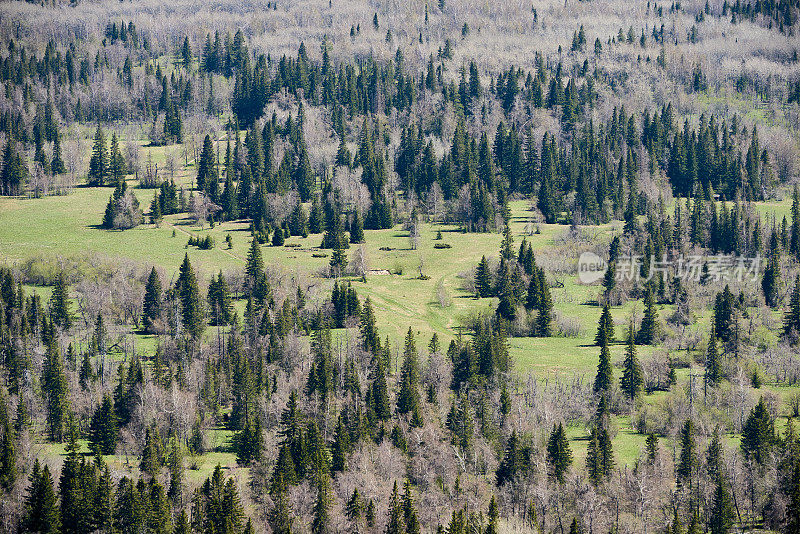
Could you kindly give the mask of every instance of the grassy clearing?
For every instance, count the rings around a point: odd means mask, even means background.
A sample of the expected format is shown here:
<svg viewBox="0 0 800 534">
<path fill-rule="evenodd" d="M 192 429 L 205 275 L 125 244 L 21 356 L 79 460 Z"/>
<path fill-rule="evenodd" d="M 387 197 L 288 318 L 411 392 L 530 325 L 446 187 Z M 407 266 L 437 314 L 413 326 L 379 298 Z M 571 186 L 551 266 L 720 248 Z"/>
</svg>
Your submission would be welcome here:
<svg viewBox="0 0 800 534">
<path fill-rule="evenodd" d="M 173 278 L 186 252 L 203 280 L 215 273 L 242 268 L 251 241 L 247 222 L 229 222 L 201 229 L 183 216 L 167 216 L 159 227 L 147 224 L 122 232 L 97 228 L 112 188 L 77 188 L 68 196 L 37 199 L 0 198 L 0 257 L 11 264 L 33 257 L 100 255 L 114 261 L 124 260 L 161 267 Z M 411 248 L 407 233 L 399 226 L 388 230 L 366 231 L 365 251 L 370 269 L 392 272 L 350 280 L 361 296 L 372 299 L 382 335 L 398 346 L 410 326 L 425 345 L 435 331 L 445 343 L 458 334 L 458 328 L 468 314 L 490 311 L 497 302 L 492 299 L 476 299 L 464 289 L 464 278 L 483 256 L 497 258 L 501 234 L 464 234 L 453 226 L 425 224 L 418 249 Z M 556 312 L 579 323 L 578 337 L 534 338 L 511 338 L 510 349 L 517 373 L 547 379 L 560 376 L 593 380 L 600 351 L 592 343 L 601 309 L 592 304 L 600 287 L 579 285 L 575 276 L 562 276 L 563 287 L 552 288 Z M 325 297 L 333 281 L 313 277 L 328 266 L 329 257 L 318 257 L 321 234 L 288 238 L 287 243 L 300 247 L 261 247 L 265 262 L 287 277 L 302 277 L 319 286 L 315 299 Z M 188 479 L 201 482 L 218 463 L 244 476 L 229 448 L 230 432 L 216 428 L 206 434 L 212 451 L 189 460 Z M 529 236 L 528 203 L 515 201 L 512 205 L 512 227 L 517 247 L 524 234 L 538 254 L 547 254 L 567 228 L 560 225 L 540 225 L 539 232 Z M 614 449 L 619 465 L 633 465 L 646 439 L 631 428 L 628 417 L 618 417 Z M 641 303 L 633 301 L 612 310 L 618 340 L 624 339 L 626 325 L 633 313 L 641 313 Z M 569 427 L 576 463 L 584 462 L 588 433 L 584 427 Z M 789 215 L 791 198 L 781 202 L 757 203 L 756 208 L 766 217 Z M 218 244 L 208 252 L 185 246 L 189 236 L 211 235 Z M 607 241 L 620 227 L 618 222 L 591 229 L 597 241 Z M 137 350 L 152 354 L 158 341 L 154 336 L 135 336 Z M 788 413 L 787 401 L 797 390 L 765 384 L 764 391 L 776 392 L 783 401 L 783 412 Z M 42 445 L 44 456 L 57 463 L 64 457 L 63 445 Z M 120 469 L 136 466 L 137 459 L 121 455 L 107 458 L 110 464 Z M 154 192 L 133 188 L 144 210 L 148 207 Z M 705 309 L 691 328 L 707 329 L 710 311 Z M 624 358 L 624 344 L 612 345 L 612 361 L 619 363 Z M 444 287 L 450 302 L 442 306 L 436 293 L 439 283 Z M 151 150 L 162 166 L 166 149 L 157 146 Z M 687 383 L 689 370 L 678 371 L 679 388 Z M 639 358 L 646 360 L 653 348 L 638 347 Z M 179 181 L 188 184 L 190 172 L 181 167 Z M 46 302 L 51 288 L 35 287 Z M 233 247 L 227 250 L 225 236 L 232 236 Z M 435 249 L 435 243 L 448 243 L 452 248 Z M 670 306 L 661 308 L 662 317 L 671 312 Z M 435 240 L 438 231 L 442 231 L 442 241 Z M 243 302 L 235 303 L 241 315 Z M 429 278 L 420 280 L 420 271 Z"/>
</svg>

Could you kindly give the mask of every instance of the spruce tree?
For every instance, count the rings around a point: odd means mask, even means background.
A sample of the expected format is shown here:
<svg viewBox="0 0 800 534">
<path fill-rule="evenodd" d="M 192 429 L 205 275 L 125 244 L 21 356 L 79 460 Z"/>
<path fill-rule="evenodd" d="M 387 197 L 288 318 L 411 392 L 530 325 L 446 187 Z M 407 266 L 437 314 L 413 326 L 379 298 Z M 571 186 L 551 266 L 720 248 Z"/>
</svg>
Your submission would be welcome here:
<svg viewBox="0 0 800 534">
<path fill-rule="evenodd" d="M 694 431 L 694 422 L 689 418 L 684 424 L 680 433 L 680 438 L 681 450 L 676 471 L 678 486 L 691 487 L 698 463 L 697 456 Z"/>
<path fill-rule="evenodd" d="M 540 293 L 537 320 L 536 318 L 537 333 L 539 337 L 550 337 L 552 334 L 552 316 L 553 304 L 549 287 L 546 282 L 544 275 L 544 271 L 540 270 Z"/>
<path fill-rule="evenodd" d="M 397 403 L 398 412 L 402 414 L 411 414 L 412 425 L 417 426 L 422 426 L 420 399 L 418 388 L 419 382 L 419 365 L 416 358 L 418 358 L 413 331 L 410 326 L 405 339 L 405 346 L 403 363 L 401 368 L 400 385 L 400 390 L 398 394 Z"/>
<path fill-rule="evenodd" d="M 89 435 L 90 449 L 100 454 L 109 455 L 114 454 L 118 437 L 118 433 L 116 417 L 113 407 L 111 396 L 106 392 L 100 405 L 96 410 L 92 418 L 90 426 Z"/>
<path fill-rule="evenodd" d="M 69 296 L 69 290 L 66 279 L 66 274 L 62 271 L 57 276 L 51 297 L 50 303 L 51 315 L 51 321 L 57 326 L 66 331 L 70 329 L 72 325 L 72 317 L 70 309 Z"/>
<path fill-rule="evenodd" d="M 791 294 L 789 307 L 785 313 L 783 323 L 784 335 L 789 339 L 796 340 L 800 334 L 800 274 L 798 274 L 795 279 L 794 287 Z"/>
<path fill-rule="evenodd" d="M 554 425 L 547 444 L 547 458 L 548 464 L 551 470 L 551 474 L 558 482 L 563 483 L 565 474 L 573 460 L 572 453 L 562 422 L 557 425 Z"/>
<path fill-rule="evenodd" d="M 774 428 L 774 422 L 764 402 L 763 396 L 761 397 L 758 404 L 752 409 L 746 421 L 742 430 L 741 449 L 745 457 L 754 459 L 757 463 L 763 465 L 770 456 L 776 439 Z"/>
<path fill-rule="evenodd" d="M 182 320 L 182 324 L 187 334 L 196 340 L 200 338 L 205 328 L 204 312 L 198 284 L 194 271 L 189 261 L 187 252 L 179 271 L 179 277 L 176 286 L 179 296 Z"/>
<path fill-rule="evenodd" d="M 604 342 L 601 347 L 599 362 L 597 372 L 594 383 L 594 393 L 600 393 L 609 390 L 611 386 L 613 378 L 613 371 L 611 363 L 611 355 L 607 343 Z"/>
<path fill-rule="evenodd" d="M 476 270 L 475 279 L 476 298 L 484 298 L 493 296 L 491 278 L 491 274 L 486 256 L 483 256 Z"/>
<path fill-rule="evenodd" d="M 66 424 L 69 408 L 67 379 L 64 372 L 62 359 L 54 338 L 50 337 L 47 344 L 41 382 L 46 401 L 47 423 L 48 435 L 52 441 L 61 442 L 64 437 L 64 429 Z"/>
<path fill-rule="evenodd" d="M 363 220 L 360 211 L 357 210 L 354 214 L 353 221 L 350 227 L 349 240 L 350 244 L 355 244 L 364 243 L 365 239 L 364 237 Z"/>
<path fill-rule="evenodd" d="M 105 136 L 99 124 L 95 133 L 94 140 L 87 179 L 88 184 L 92 186 L 104 186 L 109 175 L 109 159 L 105 140 Z"/>
<path fill-rule="evenodd" d="M 145 288 L 145 294 L 143 299 L 142 314 L 142 321 L 145 331 L 152 332 L 161 315 L 162 307 L 162 293 L 161 280 L 154 266 L 149 275 Z"/>
<path fill-rule="evenodd" d="M 706 386 L 716 386 L 722 381 L 722 373 L 721 356 L 718 351 L 717 342 L 713 325 L 709 340 L 705 357 L 705 382 Z"/>
<path fill-rule="evenodd" d="M 631 325 L 628 331 L 628 337 L 626 349 L 626 355 L 623 366 L 623 373 L 621 379 L 621 388 L 628 399 L 633 400 L 641 393 L 643 382 L 643 374 L 636 352 L 636 347 L 634 342 L 633 325 Z"/>
<path fill-rule="evenodd" d="M 709 530 L 710 534 L 727 534 L 733 525 L 734 519 L 734 510 L 731 495 L 723 476 L 720 472 L 716 478 L 716 483 L 712 499 L 711 508 L 709 516 Z"/>
<path fill-rule="evenodd" d="M 13 490 L 17 477 L 15 434 L 6 413 L 5 419 L 2 425 L 2 438 L 0 441 L 0 487 L 7 491 Z"/>
<path fill-rule="evenodd" d="M 53 480 L 47 465 L 40 469 L 38 458 L 36 460 L 33 469 L 29 478 L 30 482 L 28 493 L 25 499 L 24 510 L 22 522 L 22 530 L 27 533 L 46 534 L 56 534 L 60 532 L 60 519 L 57 499 L 53 485 Z"/>
<path fill-rule="evenodd" d="M 644 300 L 644 315 L 637 336 L 637 343 L 644 345 L 651 345 L 655 343 L 658 335 L 658 313 L 656 309 L 653 289 L 652 284 L 648 284 Z"/>
<path fill-rule="evenodd" d="M 614 338 L 614 324 L 608 303 L 605 303 L 598 323 L 597 332 L 595 338 L 595 345 L 600 346 L 613 342 Z"/>
</svg>

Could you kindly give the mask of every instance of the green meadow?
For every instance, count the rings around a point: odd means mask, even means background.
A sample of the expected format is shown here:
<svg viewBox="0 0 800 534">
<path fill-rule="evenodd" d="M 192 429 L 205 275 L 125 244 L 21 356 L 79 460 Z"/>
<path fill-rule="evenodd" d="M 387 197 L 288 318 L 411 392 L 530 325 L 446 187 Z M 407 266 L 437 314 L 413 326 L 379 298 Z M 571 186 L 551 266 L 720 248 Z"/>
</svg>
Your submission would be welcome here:
<svg viewBox="0 0 800 534">
<path fill-rule="evenodd" d="M 201 227 L 183 215 L 166 216 L 160 225 L 145 224 L 127 231 L 109 231 L 98 228 L 112 188 L 76 187 L 69 195 L 38 198 L 0 198 L 0 257 L 7 264 L 20 264 L 31 258 L 77 258 L 90 255 L 109 262 L 131 261 L 144 267 L 159 266 L 172 279 L 186 253 L 203 281 L 219 271 L 228 272 L 243 268 L 250 243 L 249 223 L 240 221 Z M 410 326 L 425 345 L 435 331 L 445 343 L 458 334 L 467 317 L 478 312 L 490 312 L 497 303 L 491 299 L 477 299 L 465 289 L 465 279 L 483 255 L 497 259 L 502 234 L 470 234 L 448 225 L 425 223 L 418 248 L 412 249 L 407 232 L 399 225 L 389 230 L 366 230 L 365 252 L 370 273 L 364 278 L 350 279 L 361 298 L 369 297 L 375 308 L 381 332 L 397 346 Z M 573 270 L 556 276 L 558 283 L 552 290 L 555 312 L 579 325 L 576 337 L 533 338 L 521 337 L 509 339 L 515 372 L 524 380 L 530 372 L 537 379 L 563 377 L 593 380 L 599 353 L 593 342 L 600 309 L 593 303 L 601 287 L 580 285 Z M 329 294 L 333 281 L 318 275 L 328 266 L 330 251 L 320 250 L 321 234 L 310 235 L 306 238 L 290 237 L 284 247 L 262 246 L 265 264 L 284 276 L 297 277 L 318 288 L 309 295 L 320 300 Z M 531 224 L 528 201 L 518 201 L 511 203 L 515 248 L 524 238 L 531 242 L 538 258 L 555 258 L 567 265 L 578 260 L 562 240 L 568 226 Z M 619 463 L 632 463 L 639 455 L 645 437 L 635 433 L 627 417 L 619 417 L 614 444 Z M 223 431 L 214 431 L 219 434 L 210 453 L 191 461 L 198 479 L 218 462 L 233 468 L 236 462 Z M 641 313 L 641 302 L 633 301 L 612 310 L 618 339 L 622 337 L 632 314 Z M 606 243 L 622 226 L 618 221 L 604 226 L 587 228 L 594 243 Z M 763 216 L 780 218 L 789 212 L 790 198 L 781 202 L 761 203 L 756 206 Z M 577 459 L 585 454 L 587 429 L 569 427 Z M 211 235 L 217 245 L 209 251 L 185 246 L 189 236 Z M 133 333 L 137 349 L 149 354 L 155 349 L 156 338 Z M 155 190 L 138 189 L 134 180 L 128 181 L 146 213 Z M 695 327 L 705 332 L 710 310 L 700 310 Z M 785 400 L 795 392 L 790 388 L 776 388 L 767 382 L 764 388 L 775 391 Z M 623 344 L 612 345 L 612 361 L 620 362 L 625 354 Z M 188 186 L 192 169 L 182 168 L 175 181 Z M 654 348 L 639 347 L 639 357 L 645 361 Z M 679 372 L 679 387 L 685 386 L 689 372 Z M 113 462 L 127 465 L 135 459 L 114 457 Z M 49 287 L 36 287 L 45 299 L 49 294 Z M 156 148 L 154 158 L 163 158 L 163 148 Z M 232 236 L 232 249 L 226 246 L 226 236 Z M 436 243 L 447 243 L 451 248 L 435 248 Z M 660 310 L 662 317 L 671 312 L 668 306 Z M 347 254 L 352 255 L 358 245 L 352 245 Z M 243 302 L 235 303 L 241 314 Z M 59 446 L 48 446 L 56 454 Z"/>
</svg>

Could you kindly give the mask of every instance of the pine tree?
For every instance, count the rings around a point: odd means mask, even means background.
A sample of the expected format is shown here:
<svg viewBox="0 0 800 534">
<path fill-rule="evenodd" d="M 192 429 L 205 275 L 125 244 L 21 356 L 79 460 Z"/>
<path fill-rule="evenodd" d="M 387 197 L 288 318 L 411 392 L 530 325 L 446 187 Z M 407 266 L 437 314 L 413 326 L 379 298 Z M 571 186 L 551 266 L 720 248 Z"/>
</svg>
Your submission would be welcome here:
<svg viewBox="0 0 800 534">
<path fill-rule="evenodd" d="M 540 269 L 540 285 L 539 283 L 540 293 L 538 311 L 536 322 L 537 328 L 537 333 L 539 337 L 550 337 L 552 334 L 552 316 L 553 304 L 549 288 L 544 277 L 544 271 Z"/>
<path fill-rule="evenodd" d="M 613 379 L 613 371 L 611 363 L 611 355 L 605 339 L 601 347 L 599 362 L 597 372 L 594 383 L 594 391 L 597 393 L 608 391 L 611 387 Z"/>
<path fill-rule="evenodd" d="M 87 179 L 88 184 L 92 186 L 104 186 L 109 175 L 109 159 L 105 140 L 105 136 L 99 124 L 95 133 L 92 153 L 89 164 L 89 169 Z"/>
<path fill-rule="evenodd" d="M 116 417 L 113 407 L 111 396 L 107 392 L 103 397 L 103 399 L 92 417 L 89 434 L 90 448 L 97 453 L 108 455 L 114 454 L 118 437 Z"/>
<path fill-rule="evenodd" d="M 678 486 L 686 486 L 691 487 L 698 463 L 694 432 L 694 423 L 690 419 L 685 422 L 680 434 L 681 450 L 678 465 L 676 469 L 677 479 Z"/>
<path fill-rule="evenodd" d="M 644 300 L 644 314 L 636 340 L 638 344 L 651 345 L 656 341 L 658 334 L 658 313 L 655 306 L 654 292 L 651 284 L 648 284 Z"/>
<path fill-rule="evenodd" d="M 722 474 L 721 473 L 716 476 L 716 484 L 712 499 L 711 508 L 709 516 L 709 530 L 710 534 L 727 534 L 730 530 L 733 524 L 734 518 L 734 512 L 732 500 L 729 490 Z"/>
<path fill-rule="evenodd" d="M 419 365 L 417 361 L 417 353 L 414 336 L 412 329 L 409 327 L 405 340 L 404 358 L 401 370 L 400 385 L 400 390 L 398 394 L 397 403 L 398 413 L 405 414 L 411 413 L 412 417 L 412 425 L 417 426 L 422 426 L 420 400 L 418 388 L 419 380 Z"/>
<path fill-rule="evenodd" d="M 198 165 L 198 172 L 196 180 L 197 190 L 209 192 L 215 187 L 216 183 L 212 186 L 212 182 L 217 182 L 219 178 L 217 174 L 216 160 L 212 141 L 210 135 L 206 135 L 203 143 L 203 147 Z"/>
<path fill-rule="evenodd" d="M 515 255 L 513 243 L 513 238 L 510 227 L 507 223 L 504 232 L 504 237 L 501 243 L 500 251 L 500 255 L 503 259 L 507 260 L 511 260 L 515 259 Z"/>
<path fill-rule="evenodd" d="M 746 458 L 752 458 L 759 464 L 763 465 L 769 458 L 776 440 L 774 428 L 774 422 L 764 402 L 763 396 L 759 402 L 751 411 L 742 429 L 741 448 Z"/>
<path fill-rule="evenodd" d="M 51 171 L 53 175 L 65 174 L 67 171 L 66 166 L 63 160 L 59 134 L 56 130 L 53 142 L 53 155 L 51 165 Z"/>
<path fill-rule="evenodd" d="M 276 471 L 276 473 L 273 477 L 271 494 L 273 505 L 268 515 L 268 520 L 274 534 L 291 534 L 292 531 L 293 517 L 286 484 L 280 471 Z"/>
<path fill-rule="evenodd" d="M 557 425 L 554 425 L 547 444 L 547 460 L 550 467 L 552 476 L 560 483 L 564 483 L 564 476 L 567 470 L 572 463 L 573 459 L 571 450 L 562 422 Z"/>
<path fill-rule="evenodd" d="M 800 458 L 794 460 L 794 464 L 792 467 L 792 472 L 788 490 L 788 501 L 786 515 L 786 533 L 796 534 L 800 533 Z"/>
<path fill-rule="evenodd" d="M 360 211 L 357 210 L 354 215 L 352 224 L 350 228 L 349 241 L 352 244 L 364 243 L 365 240 L 364 235 L 363 224 L 363 220 Z"/>
<path fill-rule="evenodd" d="M 62 270 L 57 276 L 50 301 L 51 317 L 52 322 L 57 326 L 66 331 L 70 329 L 72 325 L 72 317 L 70 309 L 69 296 L 69 291 L 65 274 Z"/>
<path fill-rule="evenodd" d="M 108 165 L 108 177 L 110 182 L 115 185 L 124 180 L 126 172 L 126 166 L 125 161 L 121 153 L 116 133 L 113 133 L 111 142 Z"/>
<path fill-rule="evenodd" d="M 603 306 L 603 310 L 599 319 L 597 332 L 595 338 L 595 345 L 600 346 L 613 342 L 614 338 L 614 324 L 608 303 Z"/>
<path fill-rule="evenodd" d="M 783 327 L 784 325 L 784 334 L 787 338 L 796 340 L 800 334 L 800 274 L 796 276 L 794 287 L 791 294 L 789 307 L 784 316 Z"/>
<path fill-rule="evenodd" d="M 476 298 L 485 298 L 493 295 L 491 279 L 491 275 L 487 259 L 483 256 L 476 270 L 475 279 Z"/>
<path fill-rule="evenodd" d="M 61 442 L 64 437 L 64 430 L 67 419 L 69 408 L 67 379 L 64 372 L 63 361 L 53 336 L 48 336 L 49 338 L 46 349 L 41 382 L 43 391 L 45 395 L 47 416 L 47 427 L 49 436 L 52 441 Z"/>
<path fill-rule="evenodd" d="M 384 361 L 382 355 L 375 358 L 376 362 L 374 370 L 375 376 L 371 386 L 371 392 L 372 408 L 378 421 L 385 421 L 389 419 L 391 415 L 390 404 L 388 393 L 388 389 Z"/>
<path fill-rule="evenodd" d="M 643 373 L 638 359 L 636 353 L 636 347 L 634 342 L 633 325 L 631 325 L 628 332 L 628 338 L 626 350 L 626 355 L 623 366 L 623 373 L 621 379 L 621 387 L 627 398 L 631 400 L 635 399 L 641 393 L 643 382 Z"/>
<path fill-rule="evenodd" d="M 718 351 L 716 338 L 714 329 L 712 325 L 712 330 L 710 336 L 706 352 L 705 365 L 705 382 L 706 386 L 716 386 L 722 381 L 722 375 L 721 356 Z"/>
<path fill-rule="evenodd" d="M 180 298 L 181 310 L 182 324 L 187 333 L 194 339 L 199 339 L 205 328 L 204 313 L 198 283 L 193 269 L 189 261 L 187 253 L 179 270 L 179 277 L 176 286 Z"/>
<path fill-rule="evenodd" d="M 142 320 L 145 331 L 152 332 L 161 315 L 162 295 L 161 281 L 155 267 L 152 267 L 145 289 L 142 310 Z"/>
<path fill-rule="evenodd" d="M 589 479 L 595 486 L 599 485 L 602 480 L 602 462 L 599 449 L 600 449 L 597 432 L 597 428 L 593 427 L 590 434 L 589 442 L 587 447 L 586 462 L 586 467 Z"/>
<path fill-rule="evenodd" d="M 169 457 L 167 463 L 169 467 L 169 489 L 167 495 L 176 509 L 180 509 L 183 505 L 183 455 L 181 452 L 181 446 L 177 439 L 173 436 L 170 440 L 169 449 Z"/>
<path fill-rule="evenodd" d="M 17 149 L 16 142 L 10 135 L 7 140 L 3 155 L 3 164 L 0 173 L 0 193 L 8 195 L 20 195 L 24 190 L 25 183 L 28 177 L 28 168 L 24 156 Z"/>
<path fill-rule="evenodd" d="M 37 458 L 29 478 L 30 484 L 25 501 L 22 523 L 22 530 L 27 533 L 46 534 L 55 534 L 60 532 L 60 520 L 57 500 L 54 489 L 52 477 L 46 464 L 41 470 Z"/>
<path fill-rule="evenodd" d="M 0 441 L 0 487 L 7 491 L 13 490 L 17 477 L 16 456 L 15 435 L 6 413 L 2 427 L 2 438 Z"/>
</svg>

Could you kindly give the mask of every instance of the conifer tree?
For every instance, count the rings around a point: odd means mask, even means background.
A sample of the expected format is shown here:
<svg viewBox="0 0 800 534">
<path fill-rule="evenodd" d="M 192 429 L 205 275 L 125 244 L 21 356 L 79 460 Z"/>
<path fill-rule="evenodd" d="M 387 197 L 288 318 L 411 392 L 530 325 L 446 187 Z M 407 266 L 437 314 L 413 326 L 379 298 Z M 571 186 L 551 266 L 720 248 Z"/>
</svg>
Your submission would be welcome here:
<svg viewBox="0 0 800 534">
<path fill-rule="evenodd" d="M 409 327 L 405 340 L 404 358 L 401 370 L 400 385 L 400 390 L 398 394 L 397 403 L 398 413 L 405 414 L 411 413 L 412 426 L 422 426 L 420 400 L 418 388 L 419 380 L 419 366 L 417 360 L 417 353 L 414 336 L 412 329 Z"/>
<path fill-rule="evenodd" d="M 656 309 L 653 289 L 652 284 L 648 284 L 644 300 L 644 313 L 640 327 L 636 340 L 638 344 L 649 345 L 655 343 L 658 335 L 658 313 Z"/>
<path fill-rule="evenodd" d="M 483 256 L 476 270 L 475 279 L 476 298 L 485 298 L 493 295 L 491 279 L 491 275 L 487 259 Z"/>
<path fill-rule="evenodd" d="M 69 409 L 69 402 L 67 397 L 68 385 L 63 366 L 63 361 L 53 336 L 48 336 L 49 338 L 46 348 L 41 384 L 45 395 L 46 405 L 48 435 L 52 441 L 61 442 L 64 437 L 64 431 Z"/>
<path fill-rule="evenodd" d="M 677 478 L 677 482 L 679 486 L 691 487 L 698 464 L 694 432 L 694 424 L 690 418 L 683 425 L 680 435 L 681 450 L 678 464 L 676 470 Z"/>
<path fill-rule="evenodd" d="M 764 402 L 763 396 L 761 397 L 758 404 L 752 409 L 746 421 L 742 430 L 741 449 L 746 458 L 752 458 L 759 464 L 763 465 L 769 458 L 776 440 L 774 428 L 774 422 Z"/>
<path fill-rule="evenodd" d="M 22 530 L 27 533 L 46 534 L 55 534 L 60 532 L 60 519 L 57 500 L 54 489 L 52 477 L 47 464 L 41 469 L 37 458 L 29 479 L 30 483 L 24 506 L 24 512 L 22 522 Z"/>
<path fill-rule="evenodd" d="M 6 413 L 2 426 L 2 438 L 0 441 L 0 487 L 7 491 L 13 490 L 17 478 L 16 451 L 14 431 Z"/>
<path fill-rule="evenodd" d="M 145 292 L 142 309 L 142 322 L 146 331 L 151 332 L 161 315 L 162 295 L 161 280 L 154 266 L 149 275 L 147 283 L 145 287 Z"/>
<path fill-rule="evenodd" d="M 119 147 L 119 143 L 115 132 L 112 137 L 109 154 L 108 169 L 108 177 L 110 182 L 115 185 L 125 178 L 126 164 Z"/>
<path fill-rule="evenodd" d="M 203 147 L 198 165 L 198 172 L 196 180 L 197 191 L 209 191 L 213 188 L 212 183 L 218 181 L 216 161 L 213 145 L 210 135 L 206 135 L 203 143 Z"/>
<path fill-rule="evenodd" d="M 105 136 L 99 124 L 95 133 L 94 140 L 87 179 L 88 184 L 92 186 L 104 186 L 109 175 L 109 159 L 105 140 Z"/>
<path fill-rule="evenodd" d="M 176 509 L 181 509 L 183 500 L 183 458 L 179 441 L 174 436 L 170 438 L 170 448 L 168 461 L 168 465 L 170 472 L 170 483 L 167 495 L 170 499 Z"/>
<path fill-rule="evenodd" d="M 722 381 L 722 373 L 721 356 L 719 353 L 717 346 L 717 342 L 713 325 L 706 352 L 705 365 L 705 382 L 706 386 L 716 386 Z"/>
<path fill-rule="evenodd" d="M 360 211 L 356 210 L 355 215 L 354 213 L 353 221 L 350 227 L 349 241 L 351 244 L 355 244 L 364 243 L 365 239 L 364 237 L 363 220 Z"/>
<path fill-rule="evenodd" d="M 613 377 L 613 371 L 610 359 L 611 359 L 610 352 L 607 344 L 603 343 L 601 347 L 599 362 L 597 372 L 594 383 L 594 389 L 595 393 L 599 393 L 607 391 L 611 388 Z"/>
<path fill-rule="evenodd" d="M 511 260 L 515 259 L 515 255 L 513 243 L 513 238 L 510 227 L 507 223 L 504 230 L 504 237 L 501 243 L 500 256 L 506 260 Z"/>
<path fill-rule="evenodd" d="M 635 399 L 641 393 L 643 382 L 643 374 L 636 352 L 636 347 L 634 341 L 633 326 L 631 325 L 628 332 L 628 339 L 626 349 L 626 355 L 623 366 L 623 373 L 621 379 L 621 387 L 627 398 L 631 400 Z"/>
<path fill-rule="evenodd" d="M 283 475 L 280 471 L 277 471 L 273 477 L 271 494 L 273 505 L 268 514 L 268 519 L 270 526 L 275 534 L 291 534 L 294 517 L 290 505 L 286 482 L 284 482 Z"/>
<path fill-rule="evenodd" d="M 389 419 L 391 415 L 390 405 L 384 360 L 382 356 L 375 357 L 375 365 L 374 370 L 375 376 L 371 386 L 371 392 L 372 408 L 378 421 L 385 421 Z"/>
<path fill-rule="evenodd" d="M 537 320 L 536 318 L 537 333 L 539 337 L 550 337 L 552 334 L 552 316 L 553 304 L 549 288 L 544 277 L 544 271 L 540 269 L 540 285 L 539 283 L 540 293 L 538 311 Z"/>
<path fill-rule="evenodd" d="M 571 449 L 562 423 L 557 424 L 559 425 L 554 425 L 547 444 L 547 459 L 552 475 L 558 482 L 563 483 L 565 474 L 573 460 Z"/>
<path fill-rule="evenodd" d="M 69 296 L 69 291 L 65 274 L 62 270 L 57 276 L 51 297 L 50 303 L 51 313 L 51 320 L 55 326 L 57 326 L 66 331 L 70 329 L 72 325 L 72 317 L 70 309 Z"/>
<path fill-rule="evenodd" d="M 51 171 L 53 175 L 65 174 L 67 171 L 66 166 L 63 159 L 59 133 L 56 130 L 53 140 L 53 155 L 51 165 Z"/>
<path fill-rule="evenodd" d="M 205 328 L 204 313 L 198 283 L 193 269 L 189 261 L 187 252 L 179 271 L 179 277 L 176 285 L 178 291 L 181 307 L 182 324 L 188 335 L 198 340 Z"/>
<path fill-rule="evenodd" d="M 89 434 L 90 448 L 97 453 L 107 455 L 114 454 L 118 437 L 116 417 L 113 407 L 111 396 L 107 392 L 103 397 L 103 399 L 92 417 Z"/>
<path fill-rule="evenodd" d="M 800 334 L 800 274 L 796 276 L 794 287 L 791 294 L 789 307 L 785 313 L 783 322 L 784 334 L 789 339 L 796 339 Z"/>
<path fill-rule="evenodd" d="M 716 483 L 712 499 L 711 508 L 709 516 L 709 530 L 710 534 L 727 534 L 730 530 L 733 524 L 734 518 L 734 510 L 731 495 L 723 476 L 720 472 L 716 478 Z"/>
<path fill-rule="evenodd" d="M 607 344 L 613 342 L 614 338 L 614 324 L 608 303 L 605 303 L 598 323 L 597 332 L 595 338 L 595 344 L 601 346 L 605 343 Z"/>
</svg>

